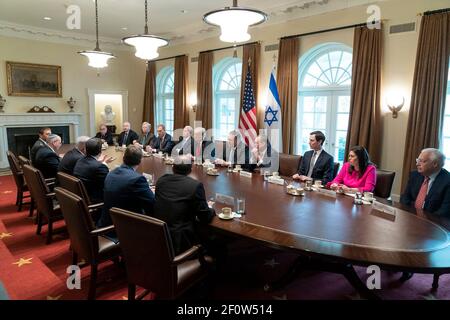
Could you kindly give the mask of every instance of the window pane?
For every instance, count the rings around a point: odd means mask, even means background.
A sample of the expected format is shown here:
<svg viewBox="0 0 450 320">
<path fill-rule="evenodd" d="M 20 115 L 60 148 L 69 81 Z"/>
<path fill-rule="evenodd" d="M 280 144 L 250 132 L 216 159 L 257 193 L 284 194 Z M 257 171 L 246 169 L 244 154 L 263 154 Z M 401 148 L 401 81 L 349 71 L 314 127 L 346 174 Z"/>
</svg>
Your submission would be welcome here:
<svg viewBox="0 0 450 320">
<path fill-rule="evenodd" d="M 337 131 L 336 133 L 335 148 L 335 152 L 334 156 L 335 158 L 335 162 L 340 162 L 341 166 L 344 161 L 345 152 L 345 148 L 347 132 L 345 131 Z"/>
<path fill-rule="evenodd" d="M 338 99 L 338 112 L 341 113 L 341 112 L 348 113 L 350 112 L 350 96 L 339 96 Z"/>
<path fill-rule="evenodd" d="M 314 110 L 314 97 L 308 96 L 303 98 L 303 111 L 306 112 L 313 112 Z"/>
<path fill-rule="evenodd" d="M 315 112 L 326 112 L 327 108 L 327 98 L 326 96 L 322 96 L 320 97 L 316 97 L 315 100 Z"/>
<path fill-rule="evenodd" d="M 337 130 L 342 130 L 346 132 L 348 128 L 349 116 L 349 114 L 338 114 L 337 117 L 337 121 L 336 126 Z"/>
</svg>

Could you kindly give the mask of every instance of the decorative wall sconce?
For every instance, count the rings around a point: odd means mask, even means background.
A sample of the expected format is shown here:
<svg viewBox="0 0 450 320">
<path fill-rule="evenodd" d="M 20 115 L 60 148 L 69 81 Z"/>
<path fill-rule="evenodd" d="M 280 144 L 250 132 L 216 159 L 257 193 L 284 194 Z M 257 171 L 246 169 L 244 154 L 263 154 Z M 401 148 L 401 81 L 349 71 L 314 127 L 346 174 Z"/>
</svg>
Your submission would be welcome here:
<svg viewBox="0 0 450 320">
<path fill-rule="evenodd" d="M 0 95 L 0 113 L 4 113 L 4 112 L 3 108 L 6 102 L 6 99 L 3 98 L 1 94 Z"/>
<path fill-rule="evenodd" d="M 190 100 L 190 104 L 193 112 L 195 113 L 197 110 L 197 98 L 195 93 L 192 93 L 189 100 Z"/>
<path fill-rule="evenodd" d="M 401 99 L 394 99 L 396 100 L 390 99 L 391 100 L 387 102 L 387 105 L 389 109 L 392 113 L 392 116 L 394 119 L 398 117 L 398 113 L 402 108 L 403 107 L 405 102 L 405 99 L 402 95 Z"/>
<path fill-rule="evenodd" d="M 76 103 L 76 102 L 71 96 L 70 98 L 67 102 L 68 105 L 70 109 L 69 113 L 70 112 L 74 112 L 74 110 L 73 110 Z"/>
</svg>

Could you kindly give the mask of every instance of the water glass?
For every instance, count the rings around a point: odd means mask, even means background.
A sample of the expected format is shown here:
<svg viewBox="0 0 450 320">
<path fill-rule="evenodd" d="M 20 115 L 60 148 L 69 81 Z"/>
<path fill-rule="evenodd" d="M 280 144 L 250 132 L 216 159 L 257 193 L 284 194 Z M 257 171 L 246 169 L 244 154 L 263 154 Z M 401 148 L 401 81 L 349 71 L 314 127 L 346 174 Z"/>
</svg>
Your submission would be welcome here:
<svg viewBox="0 0 450 320">
<path fill-rule="evenodd" d="M 263 173 L 264 181 L 268 181 L 270 175 L 270 171 L 266 170 L 264 170 Z"/>
<path fill-rule="evenodd" d="M 236 209 L 236 213 L 241 215 L 245 214 L 245 199 L 243 198 L 238 198 L 237 201 Z"/>
<path fill-rule="evenodd" d="M 310 180 L 306 180 L 305 185 L 305 189 L 307 190 L 311 190 L 312 186 L 312 181 Z"/>
</svg>

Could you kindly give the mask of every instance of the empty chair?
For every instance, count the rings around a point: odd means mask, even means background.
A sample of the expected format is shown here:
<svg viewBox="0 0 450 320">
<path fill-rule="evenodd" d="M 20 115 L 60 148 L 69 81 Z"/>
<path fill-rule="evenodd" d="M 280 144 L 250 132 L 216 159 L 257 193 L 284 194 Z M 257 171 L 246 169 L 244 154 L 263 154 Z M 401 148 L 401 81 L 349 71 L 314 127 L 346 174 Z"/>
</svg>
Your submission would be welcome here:
<svg viewBox="0 0 450 320">
<path fill-rule="evenodd" d="M 195 246 L 175 257 L 169 230 L 166 223 L 160 220 L 151 217 L 133 213 L 122 209 L 112 208 L 110 212 L 122 250 L 127 270 L 128 284 L 128 300 L 135 300 L 136 286 L 142 287 L 147 290 L 136 299 L 142 298 L 150 291 L 155 293 L 157 299 L 173 299 L 178 297 L 188 289 L 206 277 L 210 258 L 205 259 L 200 245 Z"/>
<path fill-rule="evenodd" d="M 95 299 L 97 276 L 98 266 L 101 262 L 117 258 L 120 254 L 120 248 L 118 244 L 102 236 L 114 229 L 113 225 L 97 230 L 92 220 L 87 206 L 83 199 L 75 194 L 60 187 L 55 187 L 55 193 L 60 205 L 69 234 L 72 252 L 72 264 L 76 265 L 80 257 L 91 265 L 91 269 L 88 299 Z"/>
<path fill-rule="evenodd" d="M 62 215 L 60 210 L 59 205 L 54 204 L 53 200 L 54 198 L 54 193 L 51 193 L 48 185 L 39 170 L 29 165 L 23 165 L 23 172 L 36 207 L 37 209 L 37 234 L 40 234 L 43 222 L 43 218 L 44 216 L 47 220 L 48 227 L 46 244 L 51 243 L 53 234 L 53 222 L 62 219 Z"/>
<path fill-rule="evenodd" d="M 392 188 L 395 176 L 395 172 L 394 171 L 390 171 L 377 169 L 376 176 L 376 185 L 374 191 L 374 195 L 382 198 L 386 199 L 390 198 Z"/>
<path fill-rule="evenodd" d="M 298 155 L 293 155 L 281 153 L 279 153 L 279 174 L 282 176 L 291 176 L 297 173 L 298 172 L 300 163 L 302 156 Z"/>
<path fill-rule="evenodd" d="M 33 212 L 33 206 L 32 208 L 33 203 L 31 201 L 26 203 L 23 200 L 30 197 L 29 190 L 24 178 L 22 169 L 21 168 L 19 162 L 14 153 L 7 151 L 7 157 L 9 164 L 11 170 L 16 184 L 17 190 L 16 204 L 19 212 L 22 210 L 22 205 L 25 204 L 30 203 L 31 207 L 30 208 L 30 217 Z"/>
</svg>

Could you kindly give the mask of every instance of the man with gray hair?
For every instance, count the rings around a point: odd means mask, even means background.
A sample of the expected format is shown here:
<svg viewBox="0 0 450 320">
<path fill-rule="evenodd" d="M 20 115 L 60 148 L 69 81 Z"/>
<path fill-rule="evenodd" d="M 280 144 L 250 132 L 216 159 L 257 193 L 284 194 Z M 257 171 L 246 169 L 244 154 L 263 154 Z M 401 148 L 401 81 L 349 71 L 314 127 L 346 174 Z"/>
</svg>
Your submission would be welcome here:
<svg viewBox="0 0 450 320">
<path fill-rule="evenodd" d="M 61 172 L 66 173 L 73 176 L 73 170 L 77 161 L 82 158 L 86 155 L 86 142 L 91 138 L 87 136 L 79 136 L 76 141 L 76 146 L 71 150 L 67 152 L 61 160 L 57 171 Z"/>
<path fill-rule="evenodd" d="M 47 139 L 47 146 L 44 146 L 38 149 L 36 154 L 34 166 L 39 169 L 45 178 L 56 178 L 57 173 L 60 162 L 60 158 L 57 152 L 61 145 L 61 137 L 55 134 L 50 134 Z"/>
<path fill-rule="evenodd" d="M 183 135 L 179 137 L 179 141 L 175 146 L 172 151 L 172 155 L 175 156 L 186 154 L 191 154 L 191 156 L 194 152 L 194 141 L 192 136 L 194 131 L 192 127 L 190 126 L 185 126 L 183 129 Z"/>
<path fill-rule="evenodd" d="M 407 186 L 401 197 L 401 203 L 415 208 L 419 210 L 423 210 L 437 215 L 450 217 L 450 175 L 448 171 L 443 168 L 445 163 L 445 157 L 443 153 L 437 149 L 432 148 L 428 148 L 422 150 L 419 156 L 416 160 L 417 171 L 411 172 Z"/>
<path fill-rule="evenodd" d="M 139 139 L 138 135 L 135 131 L 131 130 L 131 125 L 129 121 L 123 123 L 123 130 L 119 135 L 118 140 L 118 144 L 121 146 L 125 145 L 126 146 L 132 144 L 134 140 L 138 140 Z"/>
<path fill-rule="evenodd" d="M 147 122 L 143 122 L 142 125 L 142 133 L 139 137 L 139 138 L 133 141 L 133 145 L 137 146 L 141 148 L 145 149 L 146 146 L 151 145 L 152 145 L 155 138 L 154 134 L 151 131 L 151 124 Z"/>
</svg>

